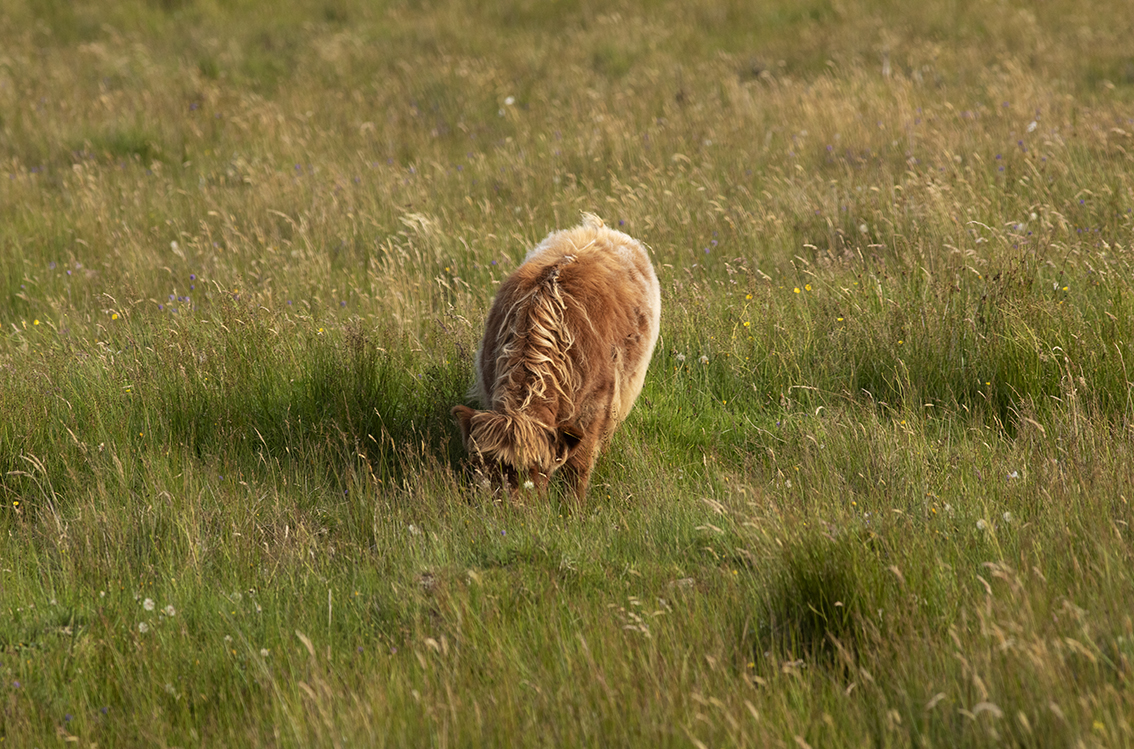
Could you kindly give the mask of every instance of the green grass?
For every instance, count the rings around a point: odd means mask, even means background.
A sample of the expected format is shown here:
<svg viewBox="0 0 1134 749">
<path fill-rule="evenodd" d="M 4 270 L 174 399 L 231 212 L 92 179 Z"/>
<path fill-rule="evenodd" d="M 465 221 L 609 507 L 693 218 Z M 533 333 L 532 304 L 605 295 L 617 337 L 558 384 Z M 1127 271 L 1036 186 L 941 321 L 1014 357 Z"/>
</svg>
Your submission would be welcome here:
<svg viewBox="0 0 1134 749">
<path fill-rule="evenodd" d="M 850 3 L 482 2 L 21 2 L 0 9 L 0 542 L 0 746 L 399 746 L 403 745 L 1124 746 L 1134 744 L 1134 511 L 1134 331 L 1133 27 L 1125 4 Z M 578 507 L 554 484 L 550 498 L 498 504 L 475 487 L 448 410 L 466 398 L 480 328 L 497 285 L 547 232 L 574 224 L 588 210 L 649 244 L 663 289 L 662 335 L 640 401 L 599 462 L 586 503 Z"/>
</svg>

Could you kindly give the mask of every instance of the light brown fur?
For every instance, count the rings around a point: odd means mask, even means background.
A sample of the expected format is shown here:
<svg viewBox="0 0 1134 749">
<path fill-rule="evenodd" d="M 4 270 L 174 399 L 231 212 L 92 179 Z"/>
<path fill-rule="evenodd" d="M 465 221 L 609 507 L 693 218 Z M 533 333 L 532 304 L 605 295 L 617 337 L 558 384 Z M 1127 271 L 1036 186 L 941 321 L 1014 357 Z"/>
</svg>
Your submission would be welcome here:
<svg viewBox="0 0 1134 749">
<path fill-rule="evenodd" d="M 607 228 L 598 217 L 587 213 L 581 226 L 551 234 L 528 253 L 524 263 L 502 283 L 490 311 L 476 362 L 477 378 L 471 393 L 487 409 L 478 411 L 460 404 L 452 409 L 468 451 L 484 469 L 515 492 L 525 480 L 542 492 L 551 475 L 561 467 L 578 500 L 584 498 L 596 457 L 617 426 L 625 419 L 639 394 L 658 335 L 660 318 L 660 287 L 644 246 L 627 235 Z"/>
</svg>

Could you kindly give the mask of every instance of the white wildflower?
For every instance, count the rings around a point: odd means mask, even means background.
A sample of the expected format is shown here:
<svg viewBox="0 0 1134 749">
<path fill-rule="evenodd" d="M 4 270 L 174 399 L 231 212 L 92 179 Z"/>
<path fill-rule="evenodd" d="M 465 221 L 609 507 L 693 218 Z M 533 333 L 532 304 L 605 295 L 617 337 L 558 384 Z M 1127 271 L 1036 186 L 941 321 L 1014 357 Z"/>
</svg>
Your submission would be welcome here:
<svg viewBox="0 0 1134 749">
<path fill-rule="evenodd" d="M 504 102 L 506 106 L 510 106 L 514 105 L 515 101 L 515 99 L 513 96 L 509 96 L 505 98 Z"/>
<path fill-rule="evenodd" d="M 1030 133 L 1034 132 L 1038 128 L 1038 123 L 1033 120 L 1027 127 L 1027 132 Z"/>
<path fill-rule="evenodd" d="M 706 355 L 702 355 L 699 360 L 701 364 L 707 364 L 709 360 L 709 359 Z"/>
<path fill-rule="evenodd" d="M 1016 479 L 1020 476 L 1019 475 L 1018 471 L 1014 470 L 1009 473 L 1008 474 L 1008 479 Z"/>
<path fill-rule="evenodd" d="M 172 604 L 170 604 L 163 609 L 163 613 L 168 617 L 172 617 L 176 615 L 176 610 Z"/>
<path fill-rule="evenodd" d="M 523 489 L 528 490 L 534 489 L 534 482 L 530 479 L 523 482 Z"/>
<path fill-rule="evenodd" d="M 261 657 L 267 658 L 269 655 L 270 651 L 266 648 L 261 648 L 260 653 Z"/>
<path fill-rule="evenodd" d="M 140 633 L 144 634 L 149 631 L 149 625 L 145 622 L 140 622 L 138 625 L 138 629 Z"/>
<path fill-rule="evenodd" d="M 983 531 L 987 529 L 988 525 L 983 518 L 977 521 L 976 525 L 977 529 Z"/>
<path fill-rule="evenodd" d="M 677 354 L 676 359 L 679 363 L 684 363 L 686 359 L 686 358 L 685 354 L 681 353 Z"/>
<path fill-rule="evenodd" d="M 147 611 L 153 611 L 155 608 L 155 604 L 153 600 L 147 597 L 143 602 L 143 608 Z"/>
<path fill-rule="evenodd" d="M 1013 519 L 1012 513 L 1005 511 L 1002 516 L 1005 523 L 1011 523 Z"/>
</svg>

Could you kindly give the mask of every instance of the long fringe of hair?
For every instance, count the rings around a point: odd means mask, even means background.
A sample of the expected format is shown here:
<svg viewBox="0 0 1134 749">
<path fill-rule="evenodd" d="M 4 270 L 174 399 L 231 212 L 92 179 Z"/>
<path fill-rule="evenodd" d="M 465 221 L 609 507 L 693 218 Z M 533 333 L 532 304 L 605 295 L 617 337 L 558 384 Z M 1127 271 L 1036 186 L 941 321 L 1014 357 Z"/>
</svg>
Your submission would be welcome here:
<svg viewBox="0 0 1134 749">
<path fill-rule="evenodd" d="M 550 466 L 554 460 L 552 443 L 555 431 L 524 414 L 515 414 L 492 411 L 477 411 L 471 418 L 469 428 L 469 446 L 483 457 L 502 462 L 521 471 L 533 466 L 540 467 Z"/>
<path fill-rule="evenodd" d="M 514 300 L 506 316 L 507 326 L 501 333 L 502 344 L 497 351 L 496 381 L 490 391 L 495 394 L 499 412 L 494 419 L 483 418 L 474 423 L 471 435 L 482 452 L 494 454 L 515 466 L 546 465 L 552 459 L 550 442 L 556 425 L 539 423 L 531 417 L 533 404 L 550 403 L 556 411 L 560 403 L 571 403 L 580 383 L 580 374 L 568 353 L 575 339 L 565 320 L 569 300 L 557 281 L 562 264 L 573 262 L 571 257 L 547 269 L 543 277 L 528 291 Z"/>
</svg>

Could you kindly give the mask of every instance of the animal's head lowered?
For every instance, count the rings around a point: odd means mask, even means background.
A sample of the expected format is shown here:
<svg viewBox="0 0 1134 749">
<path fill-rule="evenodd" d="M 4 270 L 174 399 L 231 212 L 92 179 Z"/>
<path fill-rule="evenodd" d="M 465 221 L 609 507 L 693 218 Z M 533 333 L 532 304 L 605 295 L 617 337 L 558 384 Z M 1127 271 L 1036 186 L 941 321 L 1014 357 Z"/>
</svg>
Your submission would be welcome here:
<svg viewBox="0 0 1134 749">
<path fill-rule="evenodd" d="M 567 425 L 549 427 L 525 416 L 491 411 L 476 410 L 459 404 L 452 411 L 473 466 L 485 476 L 494 488 L 506 487 L 509 493 L 515 495 L 521 488 L 534 489 L 541 494 L 545 492 L 551 475 L 568 460 L 581 441 L 576 430 Z"/>
</svg>

